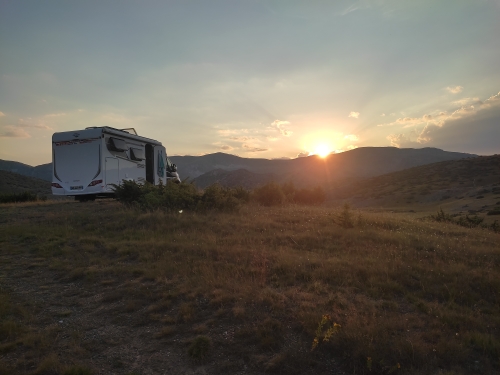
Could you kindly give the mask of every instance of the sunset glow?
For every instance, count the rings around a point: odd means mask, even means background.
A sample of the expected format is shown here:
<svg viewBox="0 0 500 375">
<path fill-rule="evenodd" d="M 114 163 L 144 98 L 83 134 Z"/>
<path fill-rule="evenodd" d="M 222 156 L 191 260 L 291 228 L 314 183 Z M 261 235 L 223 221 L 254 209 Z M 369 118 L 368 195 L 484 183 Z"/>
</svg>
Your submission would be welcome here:
<svg viewBox="0 0 500 375">
<path fill-rule="evenodd" d="M 483 155 L 500 154 L 500 90 L 498 32 L 500 13 L 499 1 L 388 1 L 279 1 L 161 1 L 145 6 L 140 2 L 60 1 L 49 0 L 44 2 L 7 1 L 0 14 L 1 55 L 0 74 L 0 159 L 36 165 L 52 161 L 51 138 L 54 132 L 77 131 L 89 127 L 135 128 L 138 134 L 161 141 L 169 155 L 199 155 L 223 153 L 245 158 L 276 159 L 327 155 L 364 147 L 434 148 Z M 124 27 L 132 19 L 135 27 Z"/>
<path fill-rule="evenodd" d="M 320 156 L 321 158 L 325 158 L 327 156 L 331 153 L 331 149 L 325 144 L 321 144 L 317 146 L 316 147 L 313 154 Z"/>
</svg>

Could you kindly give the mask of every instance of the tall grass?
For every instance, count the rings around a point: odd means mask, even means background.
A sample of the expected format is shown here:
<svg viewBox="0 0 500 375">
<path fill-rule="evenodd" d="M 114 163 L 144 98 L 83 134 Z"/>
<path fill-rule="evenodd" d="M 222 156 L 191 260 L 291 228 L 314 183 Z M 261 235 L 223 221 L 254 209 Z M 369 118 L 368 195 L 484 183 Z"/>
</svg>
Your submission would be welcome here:
<svg viewBox="0 0 500 375">
<path fill-rule="evenodd" d="M 96 202 L 85 206 L 67 205 L 24 208 L 24 217 L 0 228 L 0 235 L 10 252 L 46 259 L 62 280 L 77 280 L 91 285 L 113 279 L 116 286 L 102 298 L 123 300 L 128 315 L 142 311 L 145 319 L 160 319 L 173 327 L 156 333 L 161 338 L 188 329 L 211 332 L 216 328 L 199 328 L 223 326 L 222 331 L 235 331 L 230 353 L 244 357 L 261 372 L 304 373 L 310 370 L 310 361 L 320 362 L 332 356 L 350 373 L 405 373 L 418 374 L 500 372 L 500 274 L 499 234 L 477 228 L 464 228 L 448 222 L 421 221 L 400 215 L 354 212 L 350 207 L 335 208 L 295 205 L 273 206 L 243 205 L 238 213 L 211 211 L 201 215 L 196 212 L 144 211 L 126 208 L 113 202 Z M 228 347 L 205 332 L 204 342 L 211 342 L 205 361 L 216 361 Z M 39 209 L 44 209 L 46 220 L 38 223 Z M 310 350 L 315 337 L 318 341 L 314 352 Z M 17 207 L 10 207 L 12 217 L 16 217 Z M 185 355 L 196 357 L 194 349 Z M 158 311 L 164 311 L 160 318 L 155 318 Z M 329 318 L 319 327 L 325 315 Z"/>
<path fill-rule="evenodd" d="M 37 195 L 27 191 L 25 192 L 18 193 L 4 194 L 0 194 L 0 203 L 11 203 L 30 202 L 40 200 L 46 200 L 46 197 L 41 198 L 37 196 Z"/>
</svg>

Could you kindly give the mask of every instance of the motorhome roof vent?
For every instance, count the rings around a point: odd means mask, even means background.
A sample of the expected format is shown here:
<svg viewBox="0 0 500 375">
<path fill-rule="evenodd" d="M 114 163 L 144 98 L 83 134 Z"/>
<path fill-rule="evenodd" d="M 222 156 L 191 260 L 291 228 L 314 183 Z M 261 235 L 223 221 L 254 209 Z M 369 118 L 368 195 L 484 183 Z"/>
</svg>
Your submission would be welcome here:
<svg viewBox="0 0 500 375">
<path fill-rule="evenodd" d="M 130 151 L 131 149 L 130 157 L 132 160 L 141 161 L 145 159 L 144 152 L 144 150 L 143 149 L 131 148 Z"/>
<path fill-rule="evenodd" d="M 109 140 L 109 144 L 110 148 L 114 151 L 127 151 L 128 149 L 127 145 L 125 141 L 121 139 L 110 137 Z"/>
</svg>

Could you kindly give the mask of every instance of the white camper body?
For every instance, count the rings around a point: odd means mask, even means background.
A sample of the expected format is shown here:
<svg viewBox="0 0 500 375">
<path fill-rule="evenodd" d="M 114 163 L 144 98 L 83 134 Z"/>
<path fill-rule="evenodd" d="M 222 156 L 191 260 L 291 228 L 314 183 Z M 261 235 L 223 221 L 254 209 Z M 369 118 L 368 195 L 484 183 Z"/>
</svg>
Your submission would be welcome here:
<svg viewBox="0 0 500 375">
<path fill-rule="evenodd" d="M 165 147 L 158 141 L 140 136 L 132 129 L 121 130 L 108 127 L 92 127 L 84 130 L 54 133 L 52 138 L 53 164 L 52 193 L 56 195 L 74 196 L 80 200 L 93 199 L 97 196 L 113 195 L 113 185 L 118 185 L 125 180 L 140 183 L 149 182 L 156 185 L 167 182 L 167 174 L 171 169 L 171 164 L 167 157 Z"/>
</svg>

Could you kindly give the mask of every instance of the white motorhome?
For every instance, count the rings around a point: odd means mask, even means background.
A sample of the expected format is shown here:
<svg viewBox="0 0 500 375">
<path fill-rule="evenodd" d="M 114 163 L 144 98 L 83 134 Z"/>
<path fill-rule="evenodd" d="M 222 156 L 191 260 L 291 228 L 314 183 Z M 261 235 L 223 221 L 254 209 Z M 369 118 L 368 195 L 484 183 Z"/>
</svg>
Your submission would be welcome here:
<svg viewBox="0 0 500 375">
<path fill-rule="evenodd" d="M 91 127 L 84 130 L 54 133 L 52 137 L 53 172 L 52 185 L 52 191 L 53 195 L 75 196 L 76 200 L 92 200 L 99 196 L 113 196 L 113 185 L 118 185 L 125 180 L 140 183 L 149 182 L 156 185 L 161 183 L 165 184 L 169 178 L 180 183 L 175 164 L 171 163 L 167 156 L 165 147 L 158 141 L 137 135 L 135 129 L 116 129 L 109 127 Z"/>
</svg>

